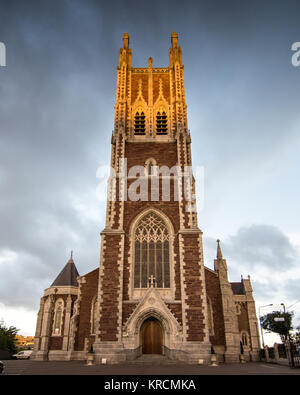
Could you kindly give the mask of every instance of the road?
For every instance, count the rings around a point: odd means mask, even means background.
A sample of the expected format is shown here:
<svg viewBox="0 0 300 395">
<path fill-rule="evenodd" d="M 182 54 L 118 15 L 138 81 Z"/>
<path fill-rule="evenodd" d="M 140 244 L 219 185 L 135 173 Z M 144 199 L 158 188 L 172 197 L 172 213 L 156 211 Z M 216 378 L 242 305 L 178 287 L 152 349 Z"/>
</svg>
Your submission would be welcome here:
<svg viewBox="0 0 300 395">
<path fill-rule="evenodd" d="M 223 364 L 215 367 L 213 366 L 187 365 L 183 364 L 163 365 L 155 366 L 150 364 L 138 365 L 129 364 L 111 365 L 99 365 L 87 366 L 84 361 L 50 361 L 45 362 L 25 360 L 4 360 L 5 368 L 2 376 L 13 375 L 108 375 L 171 375 L 175 376 L 182 375 L 300 375 L 300 369 L 291 369 L 287 366 L 283 366 L 279 365 L 260 362 L 256 363 L 252 362 L 243 364 Z"/>
</svg>

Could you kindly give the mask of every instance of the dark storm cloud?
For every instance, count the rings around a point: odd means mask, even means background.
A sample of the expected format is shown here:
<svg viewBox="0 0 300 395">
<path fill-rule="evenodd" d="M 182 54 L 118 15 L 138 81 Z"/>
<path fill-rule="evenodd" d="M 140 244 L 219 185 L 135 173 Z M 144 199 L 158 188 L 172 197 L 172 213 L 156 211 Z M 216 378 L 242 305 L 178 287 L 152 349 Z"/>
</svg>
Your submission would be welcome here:
<svg viewBox="0 0 300 395">
<path fill-rule="evenodd" d="M 134 66 L 146 66 L 149 55 L 153 57 L 154 66 L 167 66 L 171 31 L 178 31 L 183 54 L 189 122 L 193 139 L 194 164 L 205 165 L 208 181 L 218 196 L 223 182 L 230 191 L 228 176 L 232 176 L 231 183 L 239 182 L 242 175 L 255 164 L 263 164 L 266 157 L 276 155 L 293 137 L 299 110 L 299 99 L 295 83 L 299 76 L 290 64 L 290 44 L 299 40 L 298 6 L 296 2 L 259 2 L 139 1 L 22 1 L 0 1 L 0 40 L 6 44 L 8 66 L 0 68 L 0 256 L 0 301 L 10 306 L 24 306 L 36 309 L 43 289 L 50 285 L 67 260 L 70 250 L 74 249 L 75 262 L 81 275 L 97 267 L 99 260 L 99 232 L 104 226 L 105 204 L 98 202 L 95 195 L 97 185 L 96 170 L 99 165 L 109 164 L 111 132 L 113 125 L 117 60 L 123 34 L 126 30 L 130 35 Z M 282 234 L 274 228 L 254 228 L 257 235 L 246 229 L 229 240 L 227 252 L 235 262 L 243 262 L 243 272 L 262 264 L 280 271 L 282 262 L 294 264 L 293 250 Z"/>
<path fill-rule="evenodd" d="M 285 234 L 280 231 L 277 227 L 263 224 L 254 224 L 250 226 L 240 228 L 235 235 L 230 236 L 225 240 L 221 240 L 221 248 L 223 253 L 223 257 L 229 261 L 229 267 L 232 261 L 234 266 L 237 270 L 245 270 L 252 271 L 263 266 L 278 272 L 285 271 L 295 265 L 299 259 L 299 254 L 297 250 L 291 243 Z M 205 243 L 209 256 L 214 258 L 208 263 L 211 267 L 211 262 L 216 256 L 217 245 L 216 240 L 209 238 L 205 238 Z"/>
<path fill-rule="evenodd" d="M 253 224 L 251 226 L 240 228 L 235 235 L 230 236 L 226 239 L 221 241 L 221 247 L 224 259 L 226 259 L 228 268 L 228 277 L 230 282 L 240 281 L 241 275 L 245 278 L 250 275 L 254 294 L 256 299 L 261 300 L 268 300 L 276 304 L 286 300 L 292 301 L 299 299 L 299 284 L 300 274 L 299 270 L 300 256 L 299 251 L 294 247 L 286 236 L 277 227 L 263 224 Z M 213 260 L 216 256 L 216 241 L 211 238 L 204 238 L 204 247 L 206 250 L 206 261 L 205 263 L 208 267 L 213 268 Z"/>
<path fill-rule="evenodd" d="M 296 264 L 298 256 L 297 251 L 293 246 L 289 240 L 279 229 L 274 226 L 266 225 L 251 225 L 253 226 L 240 228 L 236 235 L 229 237 L 229 243 L 231 247 L 225 246 L 225 253 L 227 253 L 237 262 L 243 260 L 243 266 L 248 269 L 255 269 L 255 267 L 263 265 L 275 271 L 284 271 Z"/>
<path fill-rule="evenodd" d="M 49 286 L 66 262 L 71 249 L 75 249 L 74 254 L 79 273 L 98 266 L 98 255 L 99 231 L 103 225 L 103 216 L 97 212 L 98 218 L 88 223 L 82 221 L 81 214 L 74 206 L 73 197 L 80 198 L 87 195 L 86 204 L 97 205 L 95 193 L 96 185 L 96 170 L 101 158 L 109 162 L 109 141 L 113 122 L 112 79 L 108 82 L 107 75 L 99 66 L 103 62 L 101 51 L 106 52 L 100 41 L 101 23 L 93 23 L 94 14 L 81 4 L 80 11 L 63 1 L 56 9 L 53 4 L 37 2 L 33 8 L 22 2 L 8 3 L 2 18 L 6 18 L 6 25 L 1 24 L 1 39 L 6 42 L 8 53 L 7 68 L 1 69 L 0 86 L 1 92 L 0 111 L 1 119 L 0 166 L 1 170 L 0 233 L 0 255 L 4 257 L 0 264 L 1 279 L 0 301 L 8 305 L 17 306 L 36 307 L 43 289 Z M 110 120 L 106 114 L 111 114 Z"/>
</svg>

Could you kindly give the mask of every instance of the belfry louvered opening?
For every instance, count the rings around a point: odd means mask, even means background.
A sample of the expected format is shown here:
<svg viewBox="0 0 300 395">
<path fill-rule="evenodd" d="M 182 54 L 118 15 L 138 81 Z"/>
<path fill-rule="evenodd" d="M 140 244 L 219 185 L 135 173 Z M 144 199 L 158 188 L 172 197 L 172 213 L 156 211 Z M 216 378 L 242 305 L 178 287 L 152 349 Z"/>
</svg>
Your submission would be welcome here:
<svg viewBox="0 0 300 395">
<path fill-rule="evenodd" d="M 163 112 L 158 112 L 156 118 L 156 133 L 159 135 L 163 135 L 167 134 L 167 116 L 164 110 Z"/>
<path fill-rule="evenodd" d="M 134 134 L 137 135 L 145 135 L 145 115 L 143 111 L 141 112 L 137 112 L 135 116 L 134 123 Z"/>
<path fill-rule="evenodd" d="M 170 288 L 169 248 L 169 233 L 164 220 L 154 213 L 150 213 L 141 219 L 135 231 L 135 252 L 134 275 L 134 288 L 149 288 L 152 282 L 153 286 L 157 288 Z"/>
</svg>

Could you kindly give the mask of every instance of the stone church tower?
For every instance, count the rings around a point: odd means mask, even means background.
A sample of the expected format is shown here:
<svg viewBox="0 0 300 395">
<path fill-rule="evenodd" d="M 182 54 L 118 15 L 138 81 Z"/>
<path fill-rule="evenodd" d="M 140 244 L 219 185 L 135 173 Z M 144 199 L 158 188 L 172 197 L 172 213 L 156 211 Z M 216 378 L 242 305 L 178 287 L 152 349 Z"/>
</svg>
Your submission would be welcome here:
<svg viewBox="0 0 300 395">
<path fill-rule="evenodd" d="M 123 45 L 119 52 L 114 129 L 111 142 L 111 166 L 105 228 L 101 233 L 100 268 L 79 277 L 72 257 L 51 287 L 44 291 L 38 316 L 33 359 L 85 359 L 88 351 L 92 345 L 96 364 L 106 359 L 108 363 L 117 363 L 137 358 L 142 354 L 163 354 L 167 357 L 193 363 L 210 363 L 212 345 L 221 362 L 239 362 L 241 348 L 249 361 L 258 359 L 259 335 L 250 278 L 239 283 L 229 283 L 226 262 L 223 258 L 219 241 L 213 270 L 205 268 L 203 257 L 202 232 L 198 227 L 196 209 L 194 180 L 191 170 L 191 137 L 188 129 L 181 47 L 178 44 L 178 35 L 174 32 L 171 37 L 168 67 L 153 67 L 152 58 L 148 58 L 148 67 L 133 68 L 131 64 L 132 53 L 129 44 L 129 36 L 126 32 L 123 37 Z"/>
</svg>

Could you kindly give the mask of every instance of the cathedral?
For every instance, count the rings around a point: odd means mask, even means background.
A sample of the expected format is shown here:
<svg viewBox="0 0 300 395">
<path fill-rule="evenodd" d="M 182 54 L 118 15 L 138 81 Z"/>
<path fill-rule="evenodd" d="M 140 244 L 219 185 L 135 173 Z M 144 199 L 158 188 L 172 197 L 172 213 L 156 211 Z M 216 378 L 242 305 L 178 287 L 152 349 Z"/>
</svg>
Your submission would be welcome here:
<svg viewBox="0 0 300 395">
<path fill-rule="evenodd" d="M 114 129 L 111 140 L 111 174 L 108 181 L 108 190 L 105 227 L 101 233 L 100 266 L 85 275 L 79 275 L 72 256 L 49 288 L 45 290 L 40 302 L 32 358 L 36 360 L 85 360 L 92 350 L 94 362 L 112 364 L 135 360 L 145 354 L 161 354 L 165 358 L 193 364 L 210 364 L 214 353 L 220 363 L 237 363 L 243 360 L 258 361 L 260 345 L 258 325 L 250 277 L 239 282 L 229 282 L 227 264 L 223 256 L 219 239 L 216 245 L 216 257 L 213 270 L 204 266 L 202 232 L 198 226 L 195 193 L 195 179 L 192 174 L 191 136 L 188 128 L 184 81 L 184 68 L 177 33 L 172 32 L 168 67 L 154 67 L 150 57 L 147 67 L 131 67 L 132 53 L 127 32 L 123 36 L 123 44 L 119 52 L 117 77 Z"/>
</svg>

